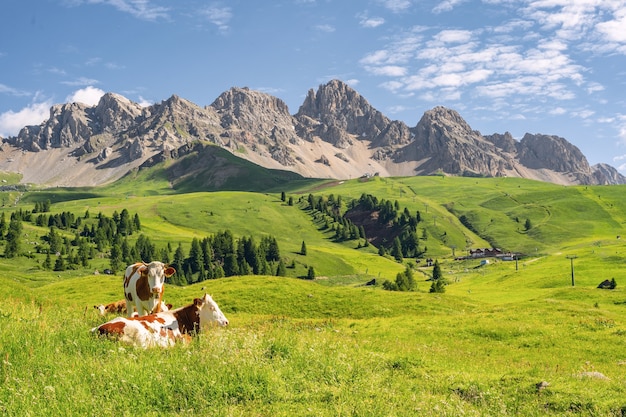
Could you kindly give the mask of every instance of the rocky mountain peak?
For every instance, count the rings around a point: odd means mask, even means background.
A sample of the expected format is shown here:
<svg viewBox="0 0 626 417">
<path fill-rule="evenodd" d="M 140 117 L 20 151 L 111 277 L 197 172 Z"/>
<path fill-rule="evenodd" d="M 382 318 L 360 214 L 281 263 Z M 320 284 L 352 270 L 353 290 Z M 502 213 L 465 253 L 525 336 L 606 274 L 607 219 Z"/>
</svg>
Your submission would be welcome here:
<svg viewBox="0 0 626 417">
<path fill-rule="evenodd" d="M 94 110 L 94 114 L 103 131 L 108 131 L 115 132 L 127 129 L 134 123 L 135 119 L 142 114 L 142 108 L 139 104 L 135 103 L 120 95 L 113 93 L 106 93 L 100 99 Z"/>
<path fill-rule="evenodd" d="M 519 143 L 518 157 L 521 163 L 528 168 L 539 169 L 551 169 L 563 172 L 580 172 L 586 175 L 591 174 L 591 169 L 586 158 L 578 148 L 563 138 L 554 135 L 534 134 L 526 133 Z"/>
<path fill-rule="evenodd" d="M 479 132 L 472 130 L 470 126 L 460 115 L 457 111 L 442 106 L 438 106 L 425 112 L 417 125 L 415 129 L 422 132 L 429 132 L 429 136 L 442 137 L 451 135 L 457 140 L 461 141 L 468 140 L 478 140 L 482 141 L 482 137 Z"/>
<path fill-rule="evenodd" d="M 115 93 L 106 93 L 95 106 L 73 103 L 52 106 L 49 119 L 39 125 L 23 127 L 18 136 L 3 139 L 4 146 L 0 148 L 0 170 L 24 173 L 24 182 L 70 185 L 94 185 L 117 178 L 148 160 L 157 161 L 181 155 L 176 150 L 200 141 L 214 143 L 245 159 L 268 168 L 291 170 L 305 176 L 333 178 L 353 178 L 364 173 L 399 176 L 444 173 L 451 175 L 492 176 L 516 176 L 564 184 L 623 184 L 626 179 L 611 167 L 601 164 L 591 168 L 581 151 L 564 139 L 556 136 L 527 134 L 519 143 L 508 133 L 485 136 L 470 127 L 457 111 L 439 106 L 425 112 L 414 128 L 409 128 L 404 122 L 390 120 L 347 84 L 333 79 L 316 90 L 310 89 L 297 114 L 291 115 L 284 101 L 263 92 L 234 87 L 223 93 L 209 106 L 201 107 L 176 95 L 160 103 L 143 107 Z M 48 166 L 55 169 L 31 169 L 29 163 L 34 167 Z"/>
<path fill-rule="evenodd" d="M 245 144 L 263 157 L 268 156 L 284 166 L 294 166 L 296 161 L 289 146 L 300 142 L 295 129 L 296 120 L 290 113 L 287 105 L 280 99 L 265 93 L 244 88 L 233 88 L 223 93 L 209 106 L 215 110 L 220 119 L 222 128 L 226 130 L 220 135 L 225 139 L 229 139 L 230 146 L 237 149 L 238 143 Z"/>
<path fill-rule="evenodd" d="M 411 136 L 409 129 L 402 123 L 394 123 L 380 112 L 370 105 L 368 101 L 348 85 L 338 80 L 333 80 L 324 85 L 320 85 L 317 91 L 310 89 L 304 102 L 295 116 L 301 123 L 304 128 L 299 133 L 309 140 L 318 137 L 340 148 L 345 148 L 353 144 L 353 140 L 370 140 L 378 146 L 385 146 L 409 143 Z"/>
<path fill-rule="evenodd" d="M 288 107 L 281 99 L 262 92 L 250 90 L 248 87 L 240 88 L 235 87 L 223 93 L 210 105 L 222 118 L 222 124 L 224 128 L 237 127 L 252 131 L 258 128 L 262 128 L 267 131 L 268 124 L 277 122 L 293 124 Z"/>
</svg>

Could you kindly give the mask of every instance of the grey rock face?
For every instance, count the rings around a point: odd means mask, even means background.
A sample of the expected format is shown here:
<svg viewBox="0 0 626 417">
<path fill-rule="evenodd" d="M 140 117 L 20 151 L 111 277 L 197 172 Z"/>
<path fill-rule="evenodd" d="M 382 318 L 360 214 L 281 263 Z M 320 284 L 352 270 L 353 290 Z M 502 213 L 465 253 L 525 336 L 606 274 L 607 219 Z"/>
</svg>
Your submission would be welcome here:
<svg viewBox="0 0 626 417">
<path fill-rule="evenodd" d="M 159 103 L 144 108 L 117 94 L 106 93 L 95 107 L 73 102 L 52 106 L 49 118 L 38 126 L 25 126 L 17 136 L 3 139 L 4 148 L 22 150 L 21 158 L 53 150 L 60 163 L 68 156 L 91 166 L 93 174 L 87 183 L 93 185 L 116 178 L 148 161 L 152 163 L 185 154 L 184 149 L 199 141 L 213 143 L 255 163 L 271 168 L 292 170 L 306 176 L 345 178 L 375 171 L 383 175 L 427 175 L 435 173 L 477 176 L 518 176 L 566 184 L 624 184 L 626 180 L 616 169 L 605 164 L 591 167 L 580 150 L 562 137 L 539 134 L 527 134 L 518 142 L 510 133 L 486 135 L 472 129 L 457 111 L 443 107 L 436 107 L 425 112 L 415 127 L 411 128 L 401 121 L 391 120 L 369 104 L 367 100 L 344 82 L 333 80 L 308 93 L 297 113 L 292 116 L 284 101 L 265 93 L 235 86 L 223 93 L 208 106 L 202 107 L 175 95 Z M 90 170 L 81 168 L 81 174 L 71 182 L 79 186 Z M 45 173 L 40 173 L 29 182 L 46 182 Z M 9 172 L 12 166 L 8 157 L 0 166 Z M 71 164 L 65 164 L 68 170 L 73 169 Z M 74 175 L 69 170 L 65 178 Z M 325 155 L 336 156 L 332 160 Z"/>
</svg>

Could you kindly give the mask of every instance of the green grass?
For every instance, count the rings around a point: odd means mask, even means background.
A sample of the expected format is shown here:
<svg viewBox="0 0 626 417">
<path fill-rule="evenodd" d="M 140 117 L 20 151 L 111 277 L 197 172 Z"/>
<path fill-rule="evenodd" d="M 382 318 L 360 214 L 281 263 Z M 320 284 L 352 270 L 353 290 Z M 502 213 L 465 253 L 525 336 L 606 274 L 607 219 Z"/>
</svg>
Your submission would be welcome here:
<svg viewBox="0 0 626 417">
<path fill-rule="evenodd" d="M 399 293 L 361 285 L 372 278 L 393 279 L 405 266 L 377 255 L 375 247 L 356 249 L 355 242 L 338 243 L 313 223 L 308 212 L 280 201 L 280 188 L 271 193 L 223 192 L 175 194 L 175 190 L 151 188 L 156 182 L 122 182 L 102 190 L 42 190 L 21 195 L 22 208 L 50 198 L 54 212 L 70 211 L 111 214 L 124 208 L 141 216 L 142 230 L 157 246 L 182 243 L 187 250 L 192 239 L 228 229 L 236 236 L 276 236 L 283 256 L 296 261 L 287 278 L 250 276 L 211 280 L 184 287 L 166 285 L 165 300 L 179 307 L 208 291 L 230 320 L 230 326 L 199 335 L 190 345 L 146 351 L 93 336 L 88 330 L 102 322 L 92 305 L 122 299 L 121 277 L 92 273 L 107 266 L 107 259 L 93 259 L 88 270 L 53 272 L 41 270 L 42 255 L 12 261 L 0 257 L 0 361 L 0 413 L 9 416 L 97 415 L 328 416 L 344 415 L 363 416 L 621 416 L 626 408 L 626 294 L 623 270 L 626 248 L 623 242 L 626 206 L 624 187 L 565 187 L 518 179 L 419 177 L 286 184 L 285 191 L 296 199 L 309 193 L 341 195 L 345 199 L 369 193 L 421 212 L 429 255 L 439 260 L 445 277 L 450 283 L 443 294 L 429 294 L 431 268 L 417 265 L 417 292 Z M 505 249 L 522 251 L 527 255 L 517 262 L 495 261 L 481 267 L 478 260 L 453 261 L 451 246 L 455 244 L 457 256 L 472 248 L 489 246 L 488 240 Z M 462 226 L 457 217 L 472 214 L 478 234 Z M 307 265 L 315 266 L 319 280 L 309 281 L 294 278 L 306 274 Z M 610 291 L 595 288 L 602 280 L 615 278 L 619 287 Z M 47 230 L 30 227 L 24 229 L 31 237 Z M 574 256 L 575 286 L 571 281 L 570 256 Z M 534 224 L 530 231 L 521 230 L 526 217 Z M 303 239 L 307 246 L 307 256 L 298 255 Z M 547 381 L 548 387 L 538 392 L 535 384 Z M 8 214 L 17 207 L 7 205 L 1 209 Z"/>
<path fill-rule="evenodd" d="M 25 289 L 6 298 L 0 310 L 0 341 L 2 349 L 0 408 L 5 415 L 92 415 L 98 412 L 110 415 L 335 415 L 342 414 L 376 416 L 397 415 L 617 415 L 623 405 L 626 370 L 623 346 L 626 336 L 622 305 L 614 303 L 625 293 L 599 292 L 598 306 L 576 299 L 589 291 L 581 289 L 573 301 L 551 289 L 544 290 L 544 298 L 506 304 L 492 304 L 450 294 L 392 293 L 375 288 L 325 287 L 316 283 L 288 278 L 246 277 L 215 280 L 183 288 L 167 287 L 166 298 L 178 306 L 203 293 L 202 286 L 215 297 L 232 324 L 199 336 L 188 346 L 144 351 L 90 335 L 89 329 L 101 322 L 90 305 L 119 291 L 119 278 L 90 276 L 48 285 L 35 291 L 36 295 Z M 550 385 L 539 394 L 534 384 L 546 380 Z M 609 379 L 599 379 L 588 372 L 599 372 Z"/>
</svg>

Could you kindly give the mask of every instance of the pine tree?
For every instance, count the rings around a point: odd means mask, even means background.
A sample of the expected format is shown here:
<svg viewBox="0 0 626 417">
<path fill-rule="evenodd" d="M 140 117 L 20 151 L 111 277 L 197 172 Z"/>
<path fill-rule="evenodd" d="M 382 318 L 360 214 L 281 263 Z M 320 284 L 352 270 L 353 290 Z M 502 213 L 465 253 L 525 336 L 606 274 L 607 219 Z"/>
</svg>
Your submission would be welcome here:
<svg viewBox="0 0 626 417">
<path fill-rule="evenodd" d="M 111 248 L 110 255 L 110 264 L 111 270 L 115 273 L 123 268 L 122 254 L 121 245 L 118 243 L 114 243 Z"/>
<path fill-rule="evenodd" d="M 309 266 L 307 275 L 307 279 L 310 280 L 314 280 L 316 276 L 315 271 L 313 267 L 314 266 Z"/>
<path fill-rule="evenodd" d="M 185 259 L 184 252 L 182 247 L 182 243 L 179 243 L 179 244 L 174 254 L 173 262 L 172 262 L 171 266 L 175 268 L 176 270 L 181 272 L 181 277 L 183 274 L 184 261 Z"/>
<path fill-rule="evenodd" d="M 192 240 L 188 260 L 190 266 L 193 273 L 197 273 L 203 266 L 203 256 L 201 247 L 200 242 L 195 236 Z"/>
<path fill-rule="evenodd" d="M 20 220 L 16 216 L 10 221 L 6 237 L 5 256 L 7 258 L 12 258 L 18 256 L 20 252 L 21 248 L 21 241 L 22 225 Z"/>
<path fill-rule="evenodd" d="M 390 253 L 394 258 L 397 262 L 402 262 L 403 260 L 402 248 L 400 240 L 397 236 L 393 241 L 393 246 Z"/>
<path fill-rule="evenodd" d="M 527 218 L 525 222 L 525 230 L 527 231 L 531 229 L 532 228 L 532 224 L 530 219 Z"/>
<path fill-rule="evenodd" d="M 434 293 L 444 293 L 445 291 L 446 282 L 444 278 L 442 273 L 441 268 L 437 260 L 436 259 L 433 269 L 432 283 L 429 292 Z"/>
<path fill-rule="evenodd" d="M 307 254 L 307 248 L 305 242 L 306 241 L 302 241 L 301 249 L 300 253 L 301 255 L 306 256 Z"/>
<path fill-rule="evenodd" d="M 435 281 L 442 279 L 443 277 L 440 265 L 439 264 L 438 260 L 435 260 L 435 262 L 433 268 L 433 274 L 432 279 Z"/>
<path fill-rule="evenodd" d="M 239 274 L 237 259 L 236 255 L 234 253 L 230 253 L 225 256 L 223 268 L 225 277 L 226 276 L 234 276 Z"/>
<path fill-rule="evenodd" d="M 55 263 L 54 267 L 54 271 L 62 271 L 66 270 L 65 260 L 63 259 L 62 255 L 59 255 L 56 260 Z"/>
<path fill-rule="evenodd" d="M 52 264 L 51 259 L 49 251 L 46 255 L 46 257 L 42 265 L 43 268 L 47 270 L 53 269 L 52 268 Z"/>
<path fill-rule="evenodd" d="M 282 277 L 286 276 L 286 267 L 284 261 L 281 259 L 278 264 L 277 270 L 276 272 L 276 276 L 280 276 Z"/>
<path fill-rule="evenodd" d="M 141 230 L 141 223 L 138 215 L 137 212 L 134 216 L 133 221 L 133 228 L 136 232 L 137 231 Z"/>
</svg>

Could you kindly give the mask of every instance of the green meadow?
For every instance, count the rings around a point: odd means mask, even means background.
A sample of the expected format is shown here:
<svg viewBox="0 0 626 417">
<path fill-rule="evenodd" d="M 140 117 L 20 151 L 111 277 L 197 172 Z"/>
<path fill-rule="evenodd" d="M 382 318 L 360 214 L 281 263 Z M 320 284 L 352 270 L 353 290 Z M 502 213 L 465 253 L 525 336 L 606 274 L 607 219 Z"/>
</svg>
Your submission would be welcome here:
<svg viewBox="0 0 626 417">
<path fill-rule="evenodd" d="M 141 349 L 94 336 L 89 330 L 107 320 L 97 315 L 92 305 L 123 299 L 121 276 L 96 273 L 110 266 L 107 257 L 93 257 L 86 268 L 54 272 L 42 267 L 45 255 L 36 252 L 37 242 L 49 229 L 24 223 L 21 257 L 9 259 L 0 255 L 0 414 L 10 416 L 131 416 L 626 416 L 626 244 L 626 189 L 622 186 L 564 186 L 513 178 L 484 179 L 443 177 L 379 178 L 332 181 L 294 179 L 284 174 L 257 172 L 257 192 L 231 181 L 227 191 L 202 191 L 202 184 L 190 176 L 172 189 L 163 171 L 142 171 L 109 186 L 91 189 L 32 189 L 2 193 L 2 211 L 8 216 L 17 209 L 31 210 L 36 202 L 51 201 L 51 213 L 112 214 L 125 209 L 141 217 L 141 232 L 158 247 L 181 245 L 188 252 L 192 240 L 229 229 L 235 237 L 272 235 L 277 239 L 289 276 L 239 276 L 208 280 L 185 286 L 166 285 L 165 300 L 178 308 L 206 292 L 213 296 L 231 323 L 195 336 L 190 344 L 167 349 Z M 438 260 L 448 284 L 444 293 L 429 293 L 432 268 L 411 258 L 400 263 L 352 240 L 336 242 L 305 205 L 308 194 L 341 197 L 345 205 L 365 193 L 389 200 L 420 214 L 420 245 L 428 248 L 424 257 Z M 492 247 L 523 254 L 516 262 L 492 259 L 484 266 L 476 259 L 454 260 L 472 249 Z M 418 289 L 410 292 L 385 291 L 381 283 L 394 278 L 408 266 L 413 267 Z M 596 288 L 604 279 L 614 279 L 618 286 L 611 291 Z M 316 280 L 303 280 L 310 265 L 316 270 Z M 281 200 L 281 192 L 294 199 L 294 206 Z M 304 240 L 307 254 L 299 253 Z M 378 285 L 363 285 L 374 278 Z"/>
</svg>

